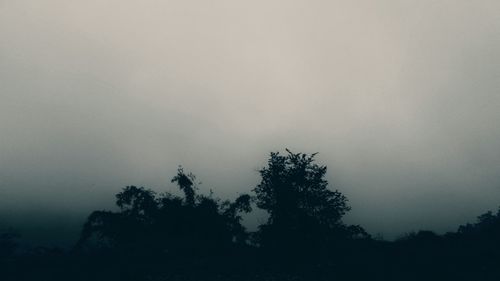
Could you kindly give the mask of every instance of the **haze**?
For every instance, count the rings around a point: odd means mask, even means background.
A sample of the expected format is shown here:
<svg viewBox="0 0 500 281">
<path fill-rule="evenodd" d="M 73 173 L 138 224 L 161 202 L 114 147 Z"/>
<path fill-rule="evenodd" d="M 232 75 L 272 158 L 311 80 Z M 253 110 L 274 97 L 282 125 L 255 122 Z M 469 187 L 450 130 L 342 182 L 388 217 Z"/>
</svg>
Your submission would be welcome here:
<svg viewBox="0 0 500 281">
<path fill-rule="evenodd" d="M 389 238 L 411 230 L 430 229 L 440 233 L 451 230 L 489 209 L 496 209 L 500 202 L 500 1 L 193 1 L 67 1 L 41 1 L 3 0 L 0 5 L 0 228 L 13 226 L 26 237 L 52 239 L 49 229 L 56 228 L 72 239 L 87 214 L 94 209 L 112 208 L 115 193 L 127 185 L 146 186 L 158 191 L 174 191 L 170 180 L 179 164 L 196 174 L 205 193 L 211 188 L 218 197 L 229 198 L 251 190 L 259 181 L 257 170 L 265 164 L 270 151 L 320 152 L 317 162 L 327 165 L 329 183 L 347 196 L 353 209 L 346 218 L 347 222 L 360 224 L 373 234 L 380 233 Z M 257 215 L 247 219 L 250 227 L 261 219 Z"/>
</svg>

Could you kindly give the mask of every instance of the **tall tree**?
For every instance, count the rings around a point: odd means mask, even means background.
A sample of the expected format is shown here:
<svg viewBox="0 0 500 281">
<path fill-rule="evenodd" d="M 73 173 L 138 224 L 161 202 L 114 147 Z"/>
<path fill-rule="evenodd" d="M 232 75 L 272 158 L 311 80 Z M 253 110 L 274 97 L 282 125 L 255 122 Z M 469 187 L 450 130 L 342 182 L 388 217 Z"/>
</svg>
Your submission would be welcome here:
<svg viewBox="0 0 500 281">
<path fill-rule="evenodd" d="M 292 245 L 297 246 L 302 245 L 308 248 L 320 247 L 340 237 L 350 236 L 352 231 L 362 231 L 355 227 L 347 227 L 342 223 L 341 218 L 350 208 L 347 203 L 347 199 L 340 191 L 328 189 L 328 182 L 325 178 L 327 167 L 315 163 L 315 154 L 293 153 L 287 149 L 287 155 L 282 155 L 278 152 L 272 152 L 266 166 L 260 170 L 261 182 L 255 189 L 257 206 L 262 209 L 266 210 L 269 214 L 268 222 L 260 227 L 260 243 L 265 247 L 287 248 Z"/>
</svg>

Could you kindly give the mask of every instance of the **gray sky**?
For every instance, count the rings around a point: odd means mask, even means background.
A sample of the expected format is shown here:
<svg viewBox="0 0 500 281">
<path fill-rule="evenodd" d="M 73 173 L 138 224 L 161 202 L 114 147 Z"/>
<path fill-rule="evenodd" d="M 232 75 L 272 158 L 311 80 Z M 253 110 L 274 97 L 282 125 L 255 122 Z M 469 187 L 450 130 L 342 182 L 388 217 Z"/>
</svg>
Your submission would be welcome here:
<svg viewBox="0 0 500 281">
<path fill-rule="evenodd" d="M 54 225 L 71 230 L 92 209 L 110 207 L 114 194 L 127 184 L 143 185 L 158 190 L 174 190 L 169 182 L 179 163 L 197 175 L 206 191 L 211 187 L 219 196 L 230 198 L 255 186 L 259 179 L 256 171 L 265 164 L 269 152 L 287 148 L 302 152 L 319 152 L 318 161 L 328 166 L 331 185 L 347 195 L 353 208 L 346 221 L 363 225 L 370 232 L 392 237 L 402 232 L 425 228 L 440 232 L 452 230 L 483 212 L 500 206 L 500 1 L 289 1 L 204 1 L 0 0 L 0 226 L 22 222 L 37 230 Z"/>
</svg>

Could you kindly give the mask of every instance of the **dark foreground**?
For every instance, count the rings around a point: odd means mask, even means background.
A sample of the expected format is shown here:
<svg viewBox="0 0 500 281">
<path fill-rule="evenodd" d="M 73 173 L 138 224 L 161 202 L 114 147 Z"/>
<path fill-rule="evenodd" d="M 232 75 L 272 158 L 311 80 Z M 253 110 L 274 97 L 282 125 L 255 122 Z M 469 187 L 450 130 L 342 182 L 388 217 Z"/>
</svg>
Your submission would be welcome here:
<svg viewBox="0 0 500 281">
<path fill-rule="evenodd" d="M 337 190 L 330 190 L 325 179 L 326 167 L 315 164 L 314 155 L 298 154 L 288 151 L 286 155 L 271 153 L 267 166 L 259 170 L 262 180 L 249 194 L 243 194 L 232 201 L 198 193 L 195 176 L 180 169 L 172 180 L 185 195 L 181 197 L 167 193 L 158 194 L 143 187 L 128 186 L 115 196 L 118 211 L 93 211 L 83 226 L 79 239 L 70 250 L 39 248 L 21 251 L 18 247 L 18 238 L 14 232 L 0 233 L 0 281 L 47 280 L 102 281 L 223 280 L 398 280 L 496 280 L 500 280 L 500 211 L 496 213 L 488 212 L 478 217 L 477 222 L 460 226 L 456 232 L 438 235 L 428 230 L 404 235 L 401 239 L 391 242 L 374 239 L 359 225 L 346 225 L 342 220 L 343 215 L 350 210 L 346 197 Z M 270 217 L 254 232 L 248 232 L 242 224 L 242 214 L 250 212 L 256 207 L 266 211 Z"/>
<path fill-rule="evenodd" d="M 269 253 L 264 253 L 255 248 L 236 249 L 231 253 L 204 255 L 176 256 L 141 253 L 131 255 L 126 253 L 106 252 L 88 254 L 67 253 L 52 249 L 39 249 L 28 254 L 2 259 L 0 265 L 1 273 L 0 280 L 75 280 L 202 280 L 429 280 L 500 280 L 500 262 L 498 245 L 488 245 L 480 241 L 475 241 L 457 237 L 440 237 L 427 232 L 422 232 L 406 240 L 395 242 L 385 242 L 370 240 L 356 242 L 357 244 L 340 247 L 333 252 L 320 254 L 311 252 L 304 252 L 294 256 L 293 253 L 285 256 Z"/>
</svg>

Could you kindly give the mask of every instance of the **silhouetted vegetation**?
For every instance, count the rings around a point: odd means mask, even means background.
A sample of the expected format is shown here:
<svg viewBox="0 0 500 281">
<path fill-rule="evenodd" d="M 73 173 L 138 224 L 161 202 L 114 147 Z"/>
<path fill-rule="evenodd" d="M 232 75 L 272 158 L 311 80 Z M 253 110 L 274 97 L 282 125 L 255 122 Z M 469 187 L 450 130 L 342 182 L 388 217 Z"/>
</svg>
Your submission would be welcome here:
<svg viewBox="0 0 500 281">
<path fill-rule="evenodd" d="M 496 213 L 488 212 L 478 217 L 477 222 L 460 226 L 457 231 L 441 235 L 425 230 L 409 233 L 392 242 L 372 238 L 361 226 L 345 224 L 341 218 L 350 210 L 347 199 L 340 191 L 329 188 L 325 178 L 327 167 L 315 163 L 315 154 L 294 153 L 287 150 L 286 154 L 271 153 L 266 166 L 259 170 L 261 180 L 250 194 L 244 194 L 231 201 L 217 198 L 211 193 L 205 194 L 197 188 L 196 177 L 180 168 L 170 182 L 177 185 L 183 196 L 166 193 L 157 193 L 144 187 L 128 186 L 116 195 L 116 211 L 102 210 L 92 212 L 84 224 L 79 238 L 72 249 L 47 248 L 21 249 L 18 240 L 20 236 L 11 230 L 0 232 L 0 280 L 500 280 L 500 210 Z M 269 213 L 268 219 L 254 232 L 247 231 L 243 225 L 243 214 L 252 212 L 252 207 L 257 207 Z"/>
<path fill-rule="evenodd" d="M 359 226 L 347 226 L 341 220 L 342 216 L 350 210 L 346 197 L 339 192 L 328 189 L 328 183 L 325 179 L 327 168 L 314 163 L 315 154 L 309 155 L 299 153 L 295 154 L 287 150 L 288 155 L 281 155 L 277 153 L 271 153 L 267 166 L 259 171 L 262 179 L 260 183 L 254 190 L 258 207 L 265 210 L 269 213 L 269 218 L 267 223 L 259 227 L 258 237 L 261 248 L 296 261 L 304 258 L 310 261 L 318 256 L 318 252 L 332 251 L 334 247 L 345 243 L 352 239 L 359 238 L 369 238 L 368 234 Z"/>
</svg>

